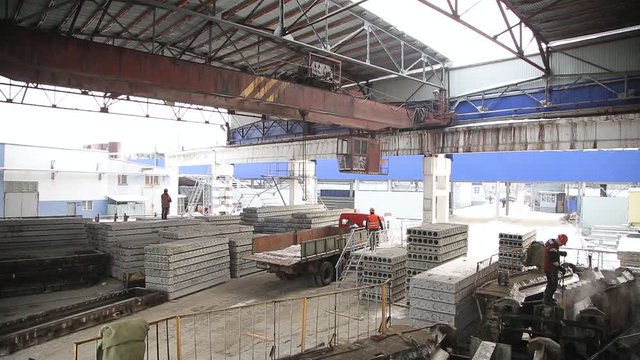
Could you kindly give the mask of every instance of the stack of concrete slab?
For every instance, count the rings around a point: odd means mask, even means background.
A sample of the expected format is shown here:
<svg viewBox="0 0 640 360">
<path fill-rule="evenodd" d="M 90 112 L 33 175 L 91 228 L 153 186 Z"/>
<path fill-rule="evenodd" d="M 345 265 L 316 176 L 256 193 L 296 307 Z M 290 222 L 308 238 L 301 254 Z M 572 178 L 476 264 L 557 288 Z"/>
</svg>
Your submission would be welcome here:
<svg viewBox="0 0 640 360">
<path fill-rule="evenodd" d="M 409 290 L 410 282 L 412 277 L 442 264 L 460 257 L 466 255 L 468 242 L 468 225 L 445 223 L 439 224 L 426 224 L 416 227 L 407 229 L 407 273 L 406 290 Z M 406 302 L 409 303 L 409 297 Z"/>
<path fill-rule="evenodd" d="M 55 218 L 4 219 L 0 219 L 0 252 L 22 251 L 33 249 L 42 249 L 51 248 L 87 246 L 89 245 L 86 227 L 86 221 L 78 217 L 57 217 Z"/>
<path fill-rule="evenodd" d="M 135 275 L 144 276 L 145 254 L 145 246 L 152 244 L 157 244 L 170 241 L 159 237 L 156 233 L 147 238 L 131 240 L 121 240 L 111 246 L 110 269 L 110 276 L 114 278 L 122 280 L 124 282 L 128 281 L 130 275 Z"/>
<path fill-rule="evenodd" d="M 620 239 L 617 248 L 617 254 L 620 261 L 620 265 L 623 267 L 640 268 L 640 234 L 630 234 L 625 236 Z"/>
<path fill-rule="evenodd" d="M 204 218 L 206 222 L 210 224 L 221 225 L 236 225 L 240 224 L 242 220 L 240 215 L 217 215 L 219 216 L 214 216 L 206 217 Z"/>
<path fill-rule="evenodd" d="M 479 329 L 480 323 L 480 314 L 472 295 L 478 286 L 496 277 L 497 262 L 478 270 L 478 260 L 466 257 L 462 257 L 414 276 L 411 280 L 409 294 L 410 307 L 409 314 L 412 327 L 425 327 L 440 323 L 451 325 L 457 329 L 458 338 L 465 341 Z"/>
<path fill-rule="evenodd" d="M 296 205 L 292 206 L 269 206 L 257 208 L 253 207 L 245 208 L 240 216 L 243 224 L 255 226 L 255 232 L 266 233 L 277 233 L 289 231 L 289 221 L 292 214 L 303 212 L 315 212 L 328 210 L 324 205 Z"/>
<path fill-rule="evenodd" d="M 327 226 L 334 226 L 338 225 L 339 218 L 342 213 L 349 212 L 353 212 L 353 209 L 337 209 L 333 210 L 320 211 L 306 212 L 300 212 L 292 214 L 289 220 L 289 231 L 310 229 Z"/>
<path fill-rule="evenodd" d="M 521 262 L 521 256 L 526 248 L 536 240 L 536 230 L 531 230 L 533 231 L 524 232 L 499 233 L 499 270 L 511 273 L 524 271 L 525 269 Z"/>
<path fill-rule="evenodd" d="M 167 292 L 170 299 L 178 298 L 216 285 L 225 282 L 230 278 L 229 267 L 229 241 L 227 237 L 213 237 L 205 231 L 190 231 L 188 232 L 161 232 L 161 236 L 175 240 L 167 243 L 148 245 L 145 249 L 145 286 L 150 289 L 159 290 Z"/>
<path fill-rule="evenodd" d="M 367 251 L 362 253 L 362 258 L 360 262 L 362 270 L 358 272 L 358 282 L 361 286 L 376 284 L 380 284 L 389 281 L 389 293 L 391 297 L 391 301 L 397 301 L 405 297 L 405 292 L 406 264 L 407 258 L 407 251 L 402 248 L 384 248 L 373 251 Z M 370 300 L 381 301 L 380 288 L 364 290 L 361 294 L 361 298 Z"/>
<path fill-rule="evenodd" d="M 128 241 L 145 239 L 158 236 L 158 232 L 171 229 L 175 229 L 188 228 L 197 226 L 205 221 L 203 217 L 194 219 L 147 220 L 141 221 L 117 222 L 109 222 L 91 223 L 87 224 L 88 230 L 92 244 L 98 249 L 107 253 L 111 253 L 111 248 L 117 243 L 124 240 Z"/>
</svg>

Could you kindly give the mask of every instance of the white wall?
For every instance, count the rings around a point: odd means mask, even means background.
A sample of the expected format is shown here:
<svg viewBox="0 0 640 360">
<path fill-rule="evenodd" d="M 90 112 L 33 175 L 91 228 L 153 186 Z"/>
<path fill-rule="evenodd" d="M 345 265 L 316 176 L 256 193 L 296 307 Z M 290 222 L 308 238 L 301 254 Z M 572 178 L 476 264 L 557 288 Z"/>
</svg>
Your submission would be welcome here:
<svg viewBox="0 0 640 360">
<path fill-rule="evenodd" d="M 472 183 L 464 182 L 454 182 L 452 187 L 453 195 L 453 209 L 457 209 L 467 207 L 472 205 L 473 199 L 473 187 Z"/>
<path fill-rule="evenodd" d="M 620 225 L 628 223 L 628 198 L 618 197 L 581 197 L 581 221 L 583 227 L 590 227 L 594 225 Z"/>
<path fill-rule="evenodd" d="M 377 191 L 369 191 L 359 190 L 355 192 L 355 208 L 362 212 L 366 212 L 371 207 L 375 208 L 377 214 L 383 215 L 390 212 L 395 218 L 410 219 L 422 219 L 423 211 L 423 192 L 399 192 Z"/>
<path fill-rule="evenodd" d="M 105 198 L 108 183 L 103 176 L 103 180 L 98 180 L 98 173 L 64 172 L 65 171 L 95 171 L 98 164 L 104 167 L 109 160 L 107 152 L 88 150 L 74 150 L 14 145 L 6 144 L 5 169 L 21 169 L 46 170 L 51 168 L 51 161 L 55 159 L 54 170 L 61 170 L 55 175 L 55 179 L 51 179 L 51 171 L 5 171 L 5 181 L 37 181 L 39 185 L 39 201 L 88 200 Z"/>
</svg>

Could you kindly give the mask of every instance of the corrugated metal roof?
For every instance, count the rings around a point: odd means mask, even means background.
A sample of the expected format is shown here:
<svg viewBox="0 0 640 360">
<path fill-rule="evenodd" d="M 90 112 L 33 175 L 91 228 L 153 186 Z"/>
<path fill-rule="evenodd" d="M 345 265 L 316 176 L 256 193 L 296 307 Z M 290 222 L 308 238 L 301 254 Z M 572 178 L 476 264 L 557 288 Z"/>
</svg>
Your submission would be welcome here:
<svg viewBox="0 0 640 360">
<path fill-rule="evenodd" d="M 246 29 L 239 29 L 230 24 L 211 23 L 206 16 L 211 16 L 272 34 L 277 30 L 279 22 L 279 0 L 245 0 L 241 1 L 223 0 L 146 0 L 142 1 L 110 0 L 81 1 L 71 0 L 22 0 L 8 2 L 8 12 L 16 24 L 91 40 L 144 51 L 154 50 L 162 54 L 244 71 L 254 70 L 263 75 L 276 76 L 285 73 L 295 73 L 308 62 L 307 56 L 315 50 L 290 43 L 284 44 L 258 35 Z M 442 62 L 447 62 L 446 57 L 397 29 L 348 0 L 330 0 L 328 9 L 322 0 L 284 0 L 285 24 L 294 40 L 317 48 L 321 54 L 326 47 L 326 38 L 333 47 L 342 39 L 368 24 L 372 24 L 380 41 L 371 33 L 369 45 L 371 66 L 341 58 L 344 78 L 353 81 L 364 81 L 390 74 L 382 69 L 398 71 L 396 64 L 400 58 L 400 38 L 404 43 L 405 65 L 409 65 L 422 56 L 420 51 Z M 336 50 L 340 55 L 366 62 L 366 30 Z M 319 20 L 313 27 L 304 25 Z M 326 14 L 337 12 L 325 20 Z M 349 7 L 346 11 L 339 12 L 340 8 Z M 393 61 L 387 54 L 392 54 Z"/>
<path fill-rule="evenodd" d="M 640 0 L 609 0 L 605 1 L 599 0 L 502 0 L 512 11 L 546 42 L 550 42 L 600 33 L 634 26 L 640 24 Z"/>
</svg>

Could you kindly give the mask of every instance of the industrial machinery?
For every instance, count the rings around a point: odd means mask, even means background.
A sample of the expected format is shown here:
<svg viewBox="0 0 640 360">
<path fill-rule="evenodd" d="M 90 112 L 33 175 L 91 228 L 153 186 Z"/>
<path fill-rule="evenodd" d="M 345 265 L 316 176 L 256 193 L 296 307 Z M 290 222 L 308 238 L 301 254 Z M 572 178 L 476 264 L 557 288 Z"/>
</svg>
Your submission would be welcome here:
<svg viewBox="0 0 640 360">
<path fill-rule="evenodd" d="M 616 346 L 614 351 L 608 344 L 630 328 L 638 319 L 640 315 L 638 296 L 640 292 L 640 283 L 629 269 L 604 270 L 588 267 L 580 267 L 570 264 L 563 264 L 567 270 L 565 275 L 560 278 L 556 306 L 547 306 L 542 303 L 543 292 L 546 286 L 546 277 L 542 271 L 535 269 L 509 275 L 500 274 L 499 278 L 479 286 L 476 291 L 476 298 L 482 313 L 483 329 L 482 337 L 487 340 L 512 345 L 514 358 L 531 359 L 531 348 L 537 347 L 542 339 L 559 347 L 561 355 L 549 355 L 545 358 L 580 359 L 618 359 L 632 359 L 633 346 L 640 345 L 640 338 L 636 335 L 635 344 L 628 346 L 626 350 Z"/>
</svg>

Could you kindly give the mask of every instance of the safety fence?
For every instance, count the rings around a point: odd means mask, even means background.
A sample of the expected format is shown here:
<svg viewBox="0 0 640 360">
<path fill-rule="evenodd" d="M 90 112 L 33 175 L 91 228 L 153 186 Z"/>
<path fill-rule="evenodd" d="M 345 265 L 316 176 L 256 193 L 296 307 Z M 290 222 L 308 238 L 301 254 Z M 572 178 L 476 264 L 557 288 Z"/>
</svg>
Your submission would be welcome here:
<svg viewBox="0 0 640 360">
<path fill-rule="evenodd" d="M 597 268 L 605 270 L 613 270 L 620 267 L 620 262 L 616 251 L 610 250 L 582 249 L 572 248 L 563 248 L 562 250 L 567 251 L 567 256 L 562 260 L 577 265 L 586 267 Z"/>
<path fill-rule="evenodd" d="M 306 350 L 359 340 L 384 331 L 391 316 L 388 283 L 373 285 L 309 296 L 270 301 L 203 312 L 179 315 L 151 322 L 146 341 L 146 360 L 249 359 L 276 359 L 300 353 Z M 73 343 L 73 360 L 95 359 L 99 336 Z"/>
</svg>

